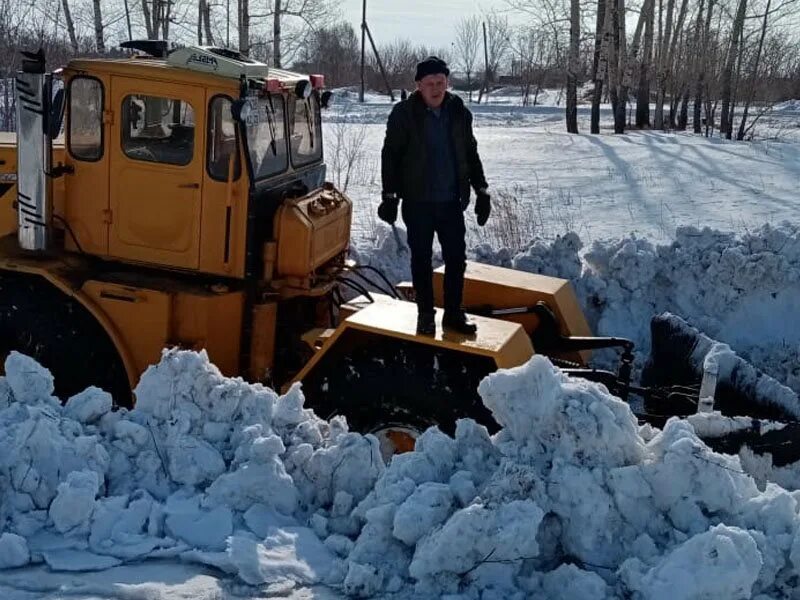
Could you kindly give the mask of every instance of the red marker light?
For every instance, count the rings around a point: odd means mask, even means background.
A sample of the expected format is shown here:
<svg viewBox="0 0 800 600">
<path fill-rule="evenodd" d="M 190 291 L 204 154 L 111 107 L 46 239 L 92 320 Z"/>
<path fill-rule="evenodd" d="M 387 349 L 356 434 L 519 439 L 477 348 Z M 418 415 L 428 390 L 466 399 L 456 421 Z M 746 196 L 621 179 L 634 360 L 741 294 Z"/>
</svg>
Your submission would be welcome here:
<svg viewBox="0 0 800 600">
<path fill-rule="evenodd" d="M 324 75 L 320 74 L 311 74 L 309 78 L 313 88 L 316 89 L 320 89 L 324 87 Z"/>
</svg>

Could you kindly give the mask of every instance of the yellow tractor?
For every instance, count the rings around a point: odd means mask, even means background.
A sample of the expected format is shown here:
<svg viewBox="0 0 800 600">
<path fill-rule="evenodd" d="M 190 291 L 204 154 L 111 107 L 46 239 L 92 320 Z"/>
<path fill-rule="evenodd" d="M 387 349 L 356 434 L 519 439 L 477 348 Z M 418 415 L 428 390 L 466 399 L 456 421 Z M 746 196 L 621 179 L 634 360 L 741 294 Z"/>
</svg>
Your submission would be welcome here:
<svg viewBox="0 0 800 600">
<path fill-rule="evenodd" d="M 322 77 L 274 69 L 227 49 L 208 47 L 169 49 L 163 41 L 126 42 L 133 55 L 125 59 L 74 59 L 60 72 L 48 74 L 42 54 L 27 53 L 16 79 L 17 133 L 0 136 L 0 360 L 14 349 L 30 355 L 54 372 L 57 394 L 63 399 L 93 384 L 108 390 L 120 405 L 131 405 L 138 377 L 168 346 L 204 350 L 223 373 L 282 389 L 301 381 L 308 405 L 324 418 L 343 413 L 354 430 L 376 433 L 390 452 L 407 449 L 418 432 L 432 423 L 451 433 L 457 418 L 472 417 L 490 426 L 494 423 L 476 393 L 478 381 L 493 370 L 524 364 L 536 349 L 580 374 L 600 380 L 624 398 L 631 389 L 632 344 L 625 340 L 589 337 L 589 328 L 568 281 L 477 264 L 468 264 L 464 299 L 479 325 L 477 335 L 418 336 L 415 331 L 415 305 L 407 301 L 409 285 L 394 287 L 375 269 L 347 262 L 353 204 L 326 179 L 320 113 L 329 98 Z M 589 349 L 621 347 L 623 359 L 618 373 L 585 370 Z M 434 279 L 441 302 L 442 273 Z"/>
</svg>

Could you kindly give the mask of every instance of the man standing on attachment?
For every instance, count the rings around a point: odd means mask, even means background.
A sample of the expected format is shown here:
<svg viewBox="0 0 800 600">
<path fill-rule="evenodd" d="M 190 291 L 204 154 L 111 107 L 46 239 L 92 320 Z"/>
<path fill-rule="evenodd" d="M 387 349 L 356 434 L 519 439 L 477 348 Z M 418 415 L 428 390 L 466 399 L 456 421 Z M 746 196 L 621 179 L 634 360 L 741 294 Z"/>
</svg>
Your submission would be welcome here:
<svg viewBox="0 0 800 600">
<path fill-rule="evenodd" d="M 475 333 L 476 325 L 466 317 L 462 307 L 463 285 L 466 262 L 466 252 L 464 212 L 470 202 L 470 185 L 476 192 L 475 212 L 479 226 L 485 225 L 490 213 L 490 198 L 472 127 L 472 115 L 461 99 L 447 91 L 449 70 L 444 61 L 432 55 L 417 65 L 415 80 L 417 89 L 405 100 L 395 105 L 389 117 L 382 153 L 382 201 L 378 209 L 378 217 L 391 225 L 396 221 L 399 201 L 403 199 L 402 216 L 407 228 L 411 259 L 412 276 L 418 310 L 417 332 L 423 334 L 435 334 L 432 258 L 433 233 L 438 235 L 445 266 L 443 327 L 465 334 Z"/>
</svg>

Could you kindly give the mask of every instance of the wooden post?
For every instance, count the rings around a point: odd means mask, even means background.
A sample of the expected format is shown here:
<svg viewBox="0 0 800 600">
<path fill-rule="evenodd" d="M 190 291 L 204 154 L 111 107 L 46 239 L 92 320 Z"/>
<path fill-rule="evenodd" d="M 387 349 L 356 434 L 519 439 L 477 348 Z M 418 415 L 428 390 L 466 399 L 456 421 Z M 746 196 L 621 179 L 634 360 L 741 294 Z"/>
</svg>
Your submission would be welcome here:
<svg viewBox="0 0 800 600">
<path fill-rule="evenodd" d="M 392 103 L 395 100 L 392 88 L 381 60 L 370 30 L 367 24 L 365 22 L 364 28 L 369 38 L 370 43 L 374 53 L 381 73 Z M 362 85 L 362 102 L 363 100 L 363 83 Z"/>
<path fill-rule="evenodd" d="M 479 94 L 478 104 L 480 105 L 483 94 L 485 88 L 487 94 L 488 96 L 488 82 L 489 74 L 488 55 L 487 32 L 485 20 L 482 24 L 483 30 L 484 51 L 485 65 L 484 76 L 484 80 L 483 85 Z"/>
</svg>

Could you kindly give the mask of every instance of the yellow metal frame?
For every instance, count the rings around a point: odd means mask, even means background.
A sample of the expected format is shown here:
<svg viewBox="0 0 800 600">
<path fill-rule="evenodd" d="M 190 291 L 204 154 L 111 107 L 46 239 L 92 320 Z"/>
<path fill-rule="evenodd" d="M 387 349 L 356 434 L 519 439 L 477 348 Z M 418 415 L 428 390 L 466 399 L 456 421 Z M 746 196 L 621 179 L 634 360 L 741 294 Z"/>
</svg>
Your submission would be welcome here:
<svg viewBox="0 0 800 600">
<path fill-rule="evenodd" d="M 561 327 L 560 334 L 567 336 L 592 336 L 591 331 L 569 280 L 473 262 L 467 262 L 465 276 L 463 302 L 465 307 L 491 306 L 496 309 L 531 307 L 542 301 L 553 311 Z M 521 324 L 530 335 L 539 326 L 539 319 L 534 313 L 503 315 L 502 320 Z M 439 267 L 434 273 L 434 293 L 437 306 L 443 306 L 443 289 L 444 267 Z M 591 356 L 590 350 L 566 354 L 562 357 L 586 364 Z"/>
<path fill-rule="evenodd" d="M 436 313 L 437 334 L 430 336 L 416 334 L 417 309 L 415 304 L 376 294 L 374 303 L 352 314 L 344 320 L 307 364 L 284 389 L 288 389 L 292 382 L 302 381 L 328 352 L 335 352 L 337 341 L 345 332 L 354 330 L 417 343 L 422 345 L 446 349 L 466 354 L 484 356 L 492 359 L 499 368 L 510 368 L 524 363 L 533 356 L 534 351 L 530 338 L 521 325 L 501 320 L 477 316 L 472 317 L 478 326 L 476 335 L 464 335 L 444 330 L 441 325 L 441 310 Z"/>
</svg>

